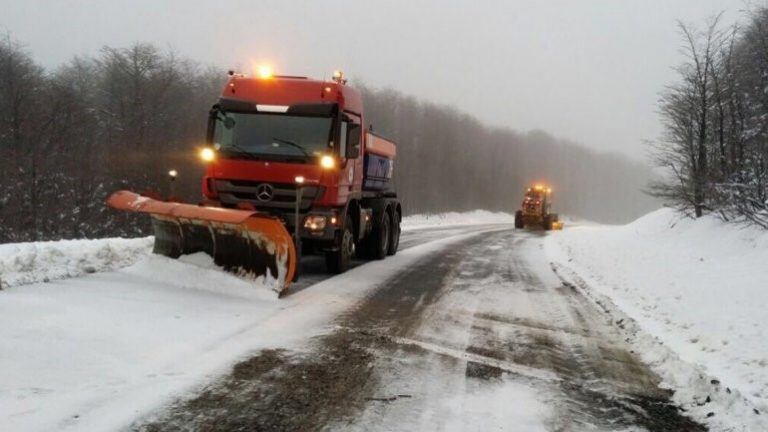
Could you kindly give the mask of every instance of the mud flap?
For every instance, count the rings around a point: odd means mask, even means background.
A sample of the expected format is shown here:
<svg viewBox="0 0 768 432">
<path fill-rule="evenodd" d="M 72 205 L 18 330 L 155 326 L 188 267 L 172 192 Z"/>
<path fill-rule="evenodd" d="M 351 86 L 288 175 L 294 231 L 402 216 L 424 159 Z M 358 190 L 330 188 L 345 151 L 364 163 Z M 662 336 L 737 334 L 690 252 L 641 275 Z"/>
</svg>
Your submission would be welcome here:
<svg viewBox="0 0 768 432">
<path fill-rule="evenodd" d="M 215 263 L 227 270 L 241 276 L 260 278 L 280 295 L 285 293 L 294 276 L 296 267 L 296 250 L 291 236 L 279 219 L 254 211 L 218 208 L 159 201 L 128 191 L 119 191 L 109 196 L 107 203 L 111 208 L 151 214 L 155 239 L 154 253 L 174 258 L 192 253 L 203 252 L 213 257 Z"/>
</svg>

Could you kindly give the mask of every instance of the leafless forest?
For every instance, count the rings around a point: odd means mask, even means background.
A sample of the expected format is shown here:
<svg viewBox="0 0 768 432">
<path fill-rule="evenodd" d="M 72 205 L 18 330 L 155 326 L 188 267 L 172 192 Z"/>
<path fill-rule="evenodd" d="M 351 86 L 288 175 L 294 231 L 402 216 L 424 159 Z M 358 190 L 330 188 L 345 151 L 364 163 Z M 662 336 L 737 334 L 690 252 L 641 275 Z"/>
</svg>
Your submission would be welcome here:
<svg viewBox="0 0 768 432">
<path fill-rule="evenodd" d="M 710 212 L 727 220 L 752 223 L 768 228 L 768 9 L 753 10 L 744 26 L 722 26 L 720 17 L 713 18 L 701 28 L 679 24 L 687 61 L 678 68 L 680 80 L 665 91 L 661 103 L 661 111 L 667 133 L 654 147 L 656 163 L 667 170 L 668 177 L 653 184 L 652 192 L 666 202 L 696 217 Z"/>
<path fill-rule="evenodd" d="M 146 220 L 107 210 L 103 203 L 108 193 L 121 188 L 169 194 L 168 170 L 172 168 L 181 172 L 175 186 L 178 197 L 194 202 L 200 198 L 201 163 L 197 162 L 195 149 L 203 143 L 208 110 L 215 101 L 225 77 L 224 71 L 206 67 L 143 43 L 126 48 L 105 48 L 94 57 L 76 58 L 54 70 L 44 70 L 21 45 L 9 35 L 0 42 L 0 170 L 3 176 L 0 191 L 0 242 L 147 234 Z M 624 222 L 654 208 L 656 202 L 641 192 L 651 177 L 649 168 L 616 155 L 600 154 L 542 132 L 520 133 L 508 128 L 489 127 L 470 115 L 449 107 L 425 102 L 390 89 L 373 89 L 363 86 L 369 120 L 375 130 L 396 140 L 400 147 L 395 179 L 407 214 L 480 208 L 513 211 L 519 204 L 523 188 L 531 181 L 550 181 L 555 191 L 556 209 L 561 213 L 607 222 Z"/>
<path fill-rule="evenodd" d="M 655 208 L 655 203 L 642 192 L 651 177 L 650 170 L 643 165 L 617 155 L 597 153 L 571 142 L 553 137 L 544 132 L 519 133 L 507 128 L 493 128 L 486 126 L 470 115 L 449 107 L 426 103 L 391 90 L 373 90 L 365 88 L 366 105 L 373 128 L 398 142 L 400 151 L 396 169 L 398 187 L 402 194 L 402 201 L 410 213 L 419 213 L 450 210 L 467 210 L 479 208 L 514 212 L 520 204 L 525 187 L 533 181 L 548 182 L 554 186 L 556 210 L 562 213 L 605 222 L 625 222 Z"/>
</svg>

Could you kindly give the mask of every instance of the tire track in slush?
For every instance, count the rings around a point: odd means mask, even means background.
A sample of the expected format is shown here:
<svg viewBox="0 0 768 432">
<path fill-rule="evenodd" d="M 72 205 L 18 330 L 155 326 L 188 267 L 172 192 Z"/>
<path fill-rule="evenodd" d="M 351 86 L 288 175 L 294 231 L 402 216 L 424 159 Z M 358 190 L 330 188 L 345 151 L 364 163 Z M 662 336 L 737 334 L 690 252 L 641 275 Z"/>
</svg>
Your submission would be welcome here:
<svg viewBox="0 0 768 432">
<path fill-rule="evenodd" d="M 410 328 L 418 323 L 418 316 L 439 296 L 442 280 L 463 257 L 462 251 L 466 246 L 482 242 L 482 234 L 452 245 L 452 250 L 429 255 L 391 279 L 355 310 L 337 319 L 338 330 L 328 335 L 318 337 L 306 351 L 264 350 L 258 355 L 237 364 L 230 374 L 204 388 L 199 394 L 178 401 L 166 409 L 137 422 L 131 429 L 146 432 L 199 430 L 210 431 L 305 431 L 317 430 L 330 423 L 352 419 L 356 413 L 363 409 L 375 392 L 377 377 L 374 373 L 375 352 L 398 347 L 386 334 L 407 334 Z"/>
<path fill-rule="evenodd" d="M 338 317 L 336 331 L 317 338 L 303 351 L 267 350 L 236 365 L 230 374 L 206 387 L 203 391 L 135 425 L 133 429 L 143 431 L 202 430 L 208 431 L 399 430 L 441 430 L 450 416 L 443 405 L 447 396 L 512 382 L 523 382 L 539 388 L 553 409 L 552 418 L 546 419 L 549 430 L 612 430 L 638 427 L 649 430 L 701 431 L 706 429 L 682 415 L 670 401 L 670 392 L 659 388 L 659 378 L 637 359 L 595 307 L 565 285 L 544 281 L 530 263 L 541 235 L 510 230 L 474 236 L 437 253 L 427 256 L 392 278 L 355 309 Z M 510 306 L 511 311 L 499 306 L 500 295 Z"/>
</svg>

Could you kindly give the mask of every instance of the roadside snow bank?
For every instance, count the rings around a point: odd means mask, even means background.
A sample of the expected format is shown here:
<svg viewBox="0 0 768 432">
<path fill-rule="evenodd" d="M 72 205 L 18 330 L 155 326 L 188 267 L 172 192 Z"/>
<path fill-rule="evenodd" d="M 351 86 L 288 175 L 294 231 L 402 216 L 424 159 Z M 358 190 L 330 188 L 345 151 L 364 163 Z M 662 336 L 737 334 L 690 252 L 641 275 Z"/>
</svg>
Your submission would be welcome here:
<svg viewBox="0 0 768 432">
<path fill-rule="evenodd" d="M 0 288 L 4 288 L 75 277 L 87 274 L 110 271 L 130 266 L 151 253 L 153 237 L 133 239 L 114 238 L 89 240 L 77 240 L 0 244 Z M 459 225 L 476 225 L 514 222 L 514 216 L 506 213 L 476 210 L 471 212 L 412 215 L 402 219 L 402 230 L 408 230 L 433 227 Z"/>
<path fill-rule="evenodd" d="M 725 389 L 728 396 L 718 408 L 729 412 L 718 412 L 715 406 L 709 406 L 715 415 L 728 415 L 743 411 L 755 417 L 768 415 L 768 258 L 768 233 L 757 229 L 727 225 L 712 217 L 693 220 L 682 218 L 672 210 L 664 209 L 649 214 L 626 226 L 579 226 L 549 235 L 546 244 L 548 254 L 555 265 L 573 271 L 586 282 L 587 287 L 607 297 L 645 332 L 653 336 L 685 362 L 716 378 L 713 382 Z M 690 393 L 693 380 L 701 375 L 649 349 L 643 350 L 646 360 L 662 368 L 662 376 L 677 390 Z M 747 399 L 760 413 L 731 406 L 737 393 Z M 709 403 L 706 393 L 700 395 L 702 406 Z"/>
<path fill-rule="evenodd" d="M 273 293 L 257 289 L 241 279 L 218 270 L 156 255 L 148 254 L 133 265 L 119 270 L 7 289 L 0 292 L 0 386 L 0 429 L 9 431 L 116 430 L 126 427 L 109 422 L 128 423 L 141 404 L 167 394 L 167 390 L 190 384 L 215 369 L 222 357 L 206 358 L 207 354 L 214 351 L 228 340 L 274 314 L 281 306 Z M 82 425 L 90 411 L 119 399 L 123 409 L 112 408 L 98 415 L 103 423 L 97 426 Z M 272 295 L 270 300 L 258 300 L 260 290 Z"/>
<path fill-rule="evenodd" d="M 0 376 L 0 431 L 100 431 L 128 429 L 137 418 L 153 411 L 226 371 L 238 360 L 263 348 L 289 348 L 308 344 L 313 336 L 332 330 L 334 318 L 368 296 L 381 284 L 430 254 L 439 253 L 448 245 L 475 236 L 479 232 L 466 232 L 451 235 L 403 250 L 387 260 L 372 262 L 289 295 L 279 301 L 274 292 L 256 287 L 253 283 L 218 270 L 210 258 L 200 253 L 175 260 L 151 254 L 138 258 L 135 264 L 118 270 L 0 291 Z"/>
<path fill-rule="evenodd" d="M 458 225 L 499 224 L 514 224 L 514 215 L 501 212 L 492 212 L 484 210 L 475 210 L 467 212 L 453 212 L 433 214 L 421 214 L 404 217 L 401 224 L 402 230 L 408 230 L 432 227 Z"/>
<path fill-rule="evenodd" d="M 72 277 L 110 270 L 130 265 L 151 251 L 152 237 L 134 239 L 123 239 L 119 238 L 91 240 L 73 240 L 25 243 L 0 244 L 0 284 L 5 288 L 9 287 Z"/>
</svg>

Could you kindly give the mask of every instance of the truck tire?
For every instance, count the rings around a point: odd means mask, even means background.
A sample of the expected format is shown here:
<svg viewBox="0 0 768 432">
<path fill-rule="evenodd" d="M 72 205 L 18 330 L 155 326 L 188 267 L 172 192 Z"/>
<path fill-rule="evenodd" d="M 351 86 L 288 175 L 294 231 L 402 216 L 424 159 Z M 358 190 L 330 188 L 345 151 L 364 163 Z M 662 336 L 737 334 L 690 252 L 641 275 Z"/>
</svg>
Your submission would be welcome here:
<svg viewBox="0 0 768 432">
<path fill-rule="evenodd" d="M 552 230 L 553 224 L 552 216 L 553 215 L 549 214 L 544 216 L 543 221 L 543 229 L 547 231 Z"/>
<path fill-rule="evenodd" d="M 524 227 L 524 223 L 523 218 L 522 211 L 518 210 L 515 214 L 515 218 L 514 225 L 516 229 L 523 229 Z"/>
<path fill-rule="evenodd" d="M 334 251 L 328 251 L 325 255 L 326 266 L 329 273 L 336 274 L 342 273 L 349 269 L 350 263 L 355 251 L 355 245 L 353 233 L 349 225 L 346 225 L 342 231 L 339 248 Z"/>
<path fill-rule="evenodd" d="M 372 258 L 378 260 L 384 259 L 386 257 L 389 248 L 391 223 L 389 214 L 384 213 L 380 224 L 378 227 L 374 227 L 371 240 L 373 240 Z"/>
<path fill-rule="evenodd" d="M 387 255 L 392 256 L 396 254 L 399 246 L 400 236 L 401 232 L 400 225 L 400 214 L 398 211 L 394 211 L 390 232 L 390 238 L 387 253 Z"/>
<path fill-rule="evenodd" d="M 388 214 L 384 212 L 380 223 L 374 225 L 372 231 L 364 241 L 362 254 L 367 259 L 372 259 L 379 260 L 384 259 L 387 255 L 390 237 L 390 219 Z"/>
</svg>

